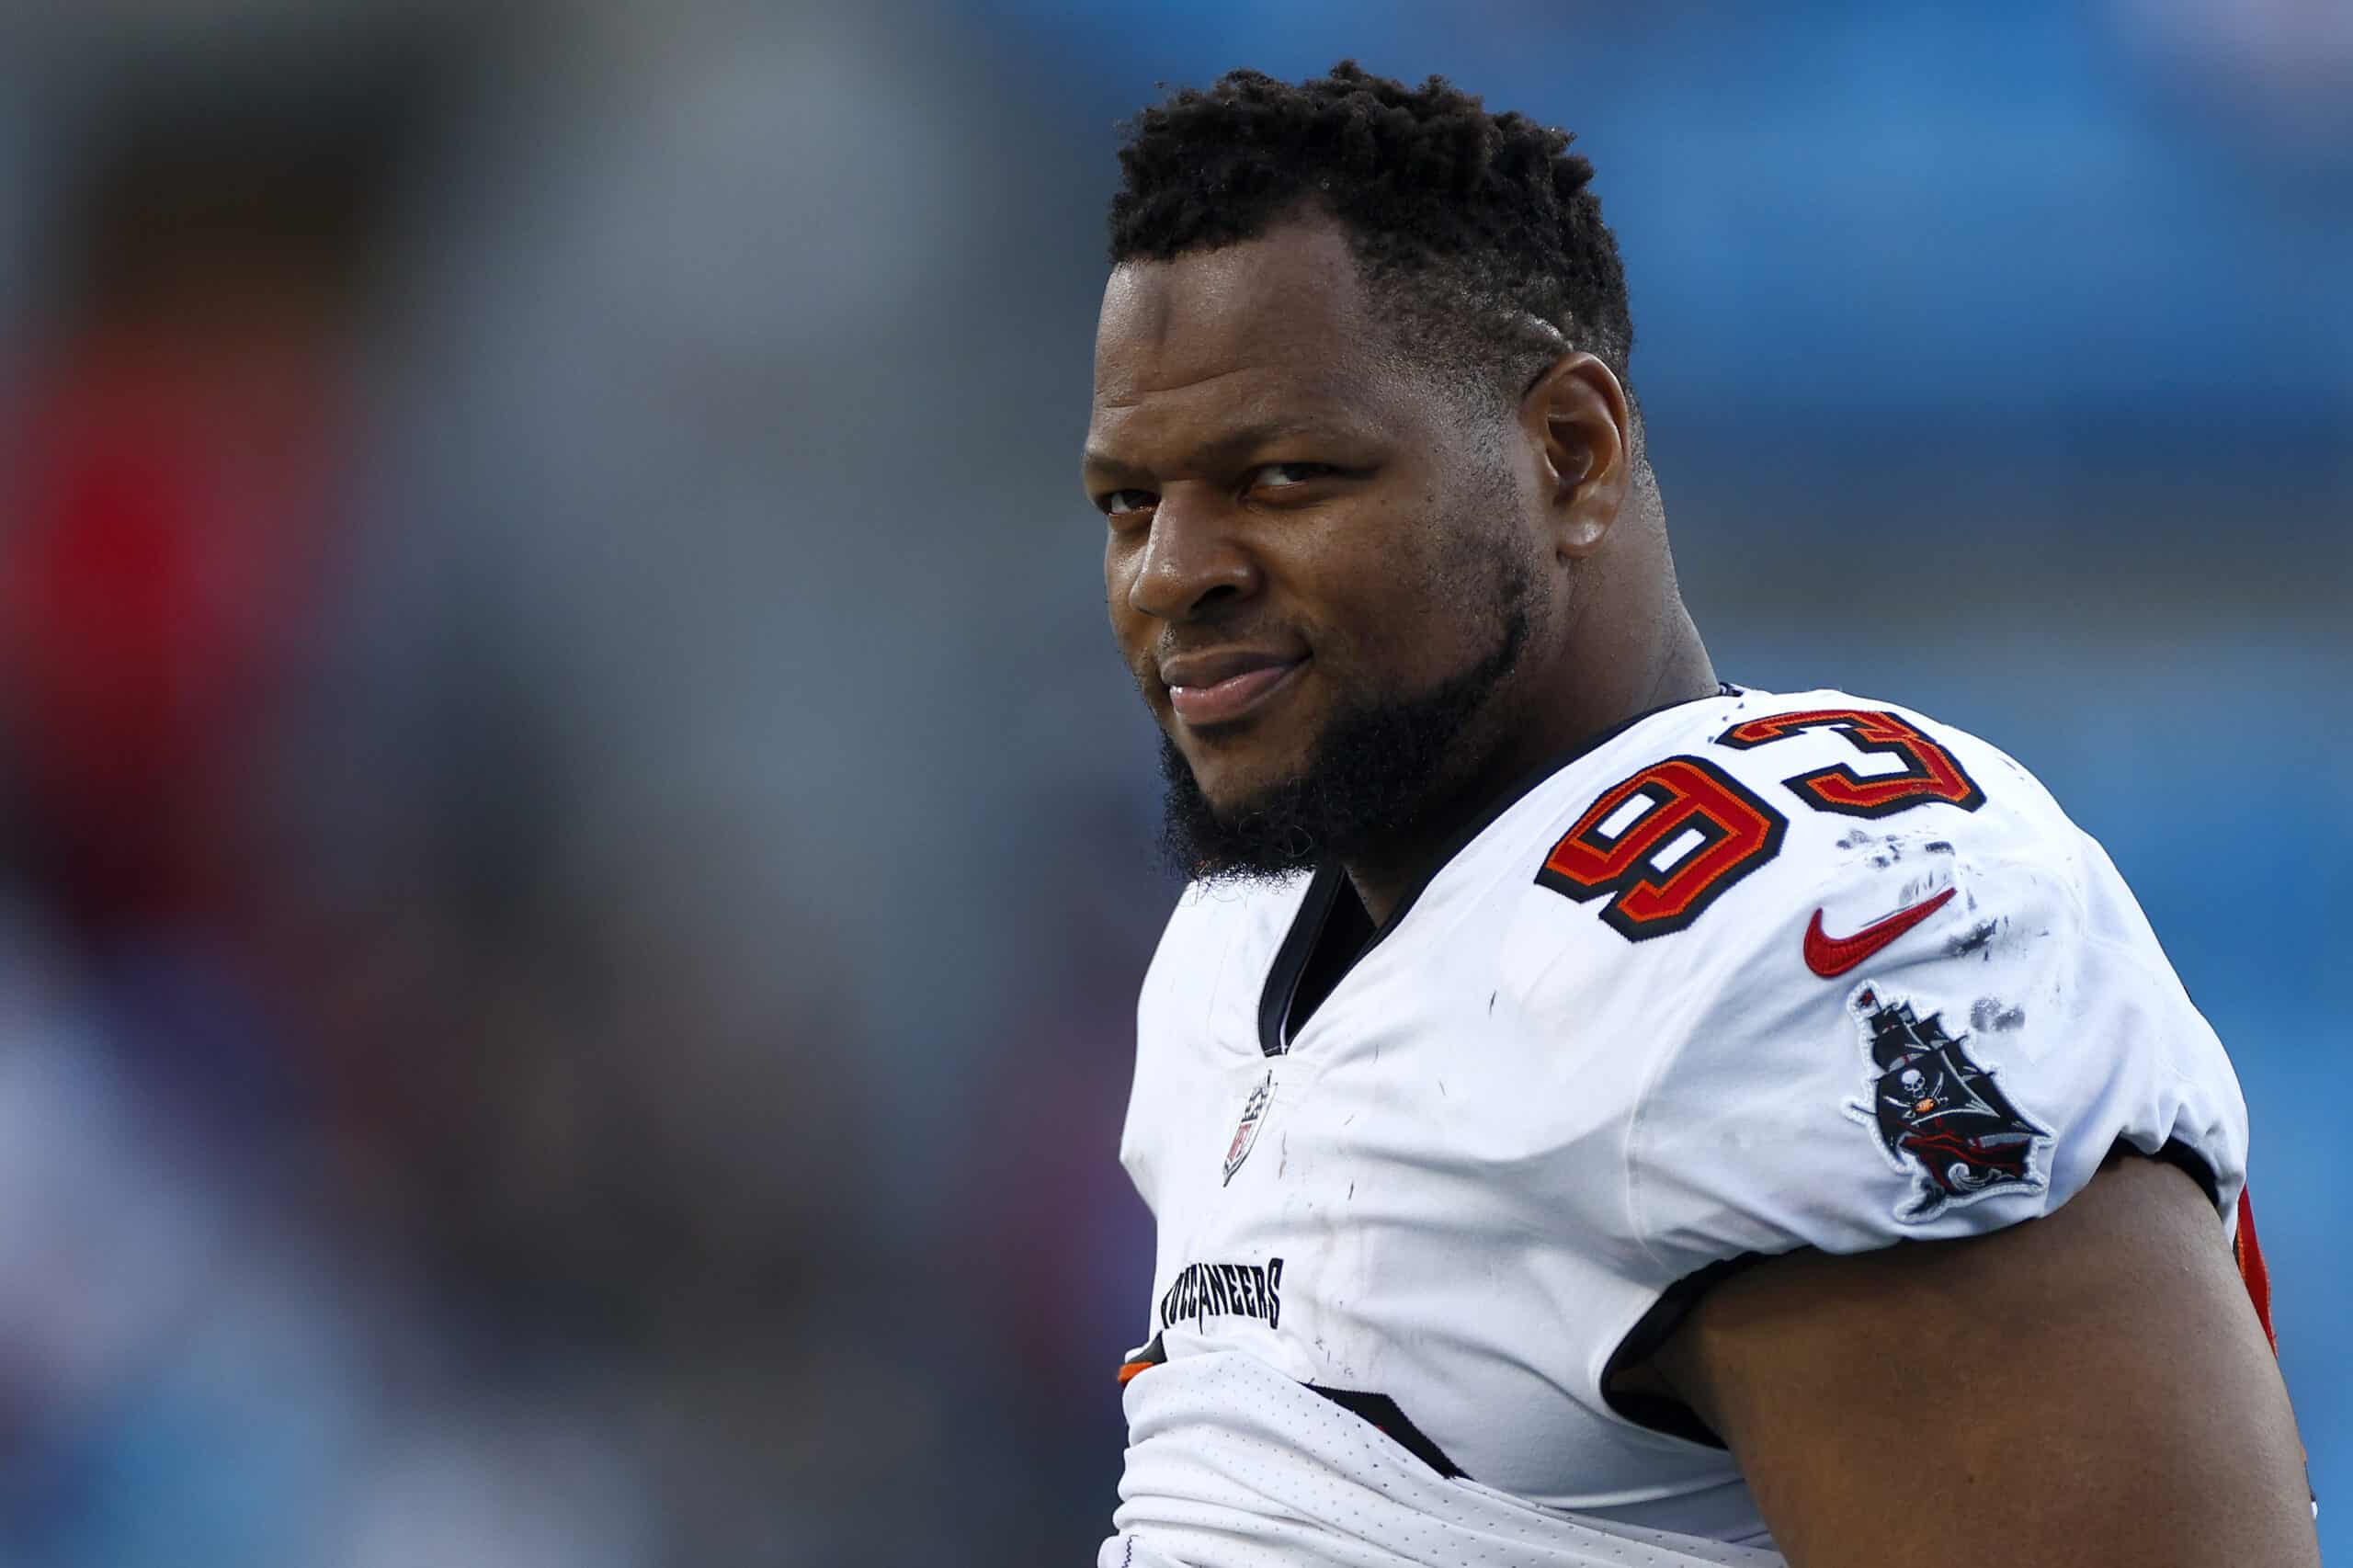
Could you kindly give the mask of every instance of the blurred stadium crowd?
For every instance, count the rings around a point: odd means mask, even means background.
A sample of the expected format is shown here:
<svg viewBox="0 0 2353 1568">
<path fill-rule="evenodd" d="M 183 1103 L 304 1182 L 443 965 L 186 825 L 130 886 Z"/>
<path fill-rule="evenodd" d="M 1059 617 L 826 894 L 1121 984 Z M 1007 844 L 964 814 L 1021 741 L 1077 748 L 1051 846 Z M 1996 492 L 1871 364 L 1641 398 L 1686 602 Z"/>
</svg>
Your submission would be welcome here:
<svg viewBox="0 0 2353 1568">
<path fill-rule="evenodd" d="M 1928 708 L 2020 756 L 2110 848 L 2243 1067 L 2284 1354 L 2323 1499 L 2353 1493 L 2342 1113 L 2352 858 L 2353 13 L 2279 0 L 2118 0 L 2104 6 L 1457 6 L 868 3 L 852 10 L 575 4 L 477 7 L 113 3 L 0 20 L 0 1561 L 36 1567 L 1082 1562 L 1108 1519 L 1122 1438 L 1112 1371 L 1142 1322 L 1149 1224 L 1115 1165 L 1133 990 L 1171 891 L 1152 859 L 1153 746 L 1101 630 L 1095 520 L 1073 482 L 1116 121 L 1155 90 L 1245 62 L 1295 76 L 1347 54 L 1408 76 L 1436 70 L 1583 134 L 1633 281 L 1641 387 L 1691 599 L 1722 670 L 1762 687 L 1843 686 Z"/>
</svg>

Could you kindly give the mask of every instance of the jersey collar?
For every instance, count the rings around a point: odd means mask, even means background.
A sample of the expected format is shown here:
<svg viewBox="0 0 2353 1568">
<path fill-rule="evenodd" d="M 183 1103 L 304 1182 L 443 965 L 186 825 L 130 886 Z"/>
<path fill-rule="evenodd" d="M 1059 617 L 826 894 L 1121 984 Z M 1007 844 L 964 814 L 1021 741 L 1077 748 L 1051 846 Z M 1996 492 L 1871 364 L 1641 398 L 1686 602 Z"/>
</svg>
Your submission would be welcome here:
<svg viewBox="0 0 2353 1568">
<path fill-rule="evenodd" d="M 1267 975 L 1257 1012 L 1259 1043 L 1265 1056 L 1285 1055 L 1293 1028 L 1292 1008 L 1301 983 L 1331 924 L 1331 915 L 1343 896 L 1354 898 L 1344 870 L 1335 859 L 1321 858 Z M 1715 693 L 1663 704 L 1632 716 L 1551 757 L 1511 783 L 1449 840 L 1422 877 L 1409 888 L 1388 916 L 1347 960 L 1324 997 L 1327 998 L 1347 974 L 1404 919 L 1430 884 L 1481 835 L 1513 806 L 1562 770 L 1650 718 L 1692 703 L 1742 696 L 1744 688 L 1722 682 Z"/>
</svg>

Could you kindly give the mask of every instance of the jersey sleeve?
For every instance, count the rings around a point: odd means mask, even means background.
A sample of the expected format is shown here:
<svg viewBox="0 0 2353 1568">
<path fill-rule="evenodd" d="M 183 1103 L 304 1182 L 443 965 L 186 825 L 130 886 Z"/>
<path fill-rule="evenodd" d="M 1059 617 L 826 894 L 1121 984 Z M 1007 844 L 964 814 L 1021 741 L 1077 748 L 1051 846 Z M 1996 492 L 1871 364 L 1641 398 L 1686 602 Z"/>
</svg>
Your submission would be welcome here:
<svg viewBox="0 0 2353 1568">
<path fill-rule="evenodd" d="M 1836 825 L 1816 840 L 1813 870 L 1745 892 L 1747 918 L 1682 934 L 1693 961 L 1627 1129 L 1627 1215 L 1656 1285 L 1685 1281 L 1729 1260 L 1812 1247 L 1836 1254 L 1985 1233 L 2052 1211 L 2086 1186 L 2118 1145 L 2177 1162 L 2200 1178 L 2228 1226 L 2245 1177 L 2245 1103 L 2218 1040 L 2194 1007 L 2109 858 L 2022 778 L 2037 798 L 1968 813 L 1927 809 L 1893 831 Z"/>
</svg>

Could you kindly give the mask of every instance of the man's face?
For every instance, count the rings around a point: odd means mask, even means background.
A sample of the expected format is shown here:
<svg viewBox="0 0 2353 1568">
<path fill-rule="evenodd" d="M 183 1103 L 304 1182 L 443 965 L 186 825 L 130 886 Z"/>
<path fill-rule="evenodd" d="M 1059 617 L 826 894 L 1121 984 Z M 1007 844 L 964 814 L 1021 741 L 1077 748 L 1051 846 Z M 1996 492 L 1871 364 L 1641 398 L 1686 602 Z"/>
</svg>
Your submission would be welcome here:
<svg viewBox="0 0 2353 1568">
<path fill-rule="evenodd" d="M 1480 724 L 1525 639 L 1546 562 L 1526 498 L 1532 483 L 1514 466 L 1511 409 L 1479 412 L 1398 353 L 1398 335 L 1370 301 L 1341 232 L 1328 221 L 1300 221 L 1229 248 L 1120 267 L 1108 287 L 1098 334 L 1085 483 L 1108 519 L 1105 561 L 1109 615 L 1120 650 L 1170 744 L 1173 824 L 1187 786 L 1222 827 L 1256 820 L 1310 849 L 1346 849 L 1349 835 L 1397 830 L 1397 817 L 1479 763 Z M 1190 844 L 1209 868 L 1276 870 L 1263 848 Z"/>
</svg>

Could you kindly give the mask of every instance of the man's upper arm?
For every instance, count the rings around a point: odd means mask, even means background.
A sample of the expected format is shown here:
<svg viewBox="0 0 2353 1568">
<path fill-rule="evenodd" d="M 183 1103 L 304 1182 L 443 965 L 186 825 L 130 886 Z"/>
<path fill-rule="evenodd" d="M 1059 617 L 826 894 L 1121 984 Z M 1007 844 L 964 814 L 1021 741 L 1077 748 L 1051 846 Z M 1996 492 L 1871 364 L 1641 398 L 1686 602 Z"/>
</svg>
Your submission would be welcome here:
<svg viewBox="0 0 2353 1568">
<path fill-rule="evenodd" d="M 1631 1282 L 1656 1295 L 1600 1365 L 1601 1394 L 1624 1419 L 1681 1437 L 1727 1440 L 1775 1533 L 1797 1564 L 2312 1563 L 2314 1550 L 2292 1425 L 2263 1326 L 2230 1253 L 2246 1178 L 2248 1121 L 2234 1073 L 2109 860 L 2009 758 L 1928 721 L 1886 716 L 1980 785 L 1972 801 L 1938 795 L 1841 823 L 1837 802 L 1792 815 L 1775 866 L 1742 882 L 1691 929 L 1663 938 L 1678 965 L 1629 1035 L 1643 1042 L 1646 1075 L 1624 1121 L 1622 1211 L 1593 1220 Z M 1793 791 L 1836 770 L 1777 774 L 1855 750 L 1844 709 L 1748 721 L 1722 737 L 1750 788 Z"/>
<path fill-rule="evenodd" d="M 1780 1546 L 1795 1568 L 1949 1568 L 1952 1563 L 2135 1568 L 2303 1568 L 2319 1563 L 2300 1447 L 2280 1376 L 2206 1194 L 2183 1172 L 2154 1160 L 2120 1156 L 2055 1213 L 1988 1234 L 1839 1256 L 1807 1250 L 1761 1261 L 1711 1290 L 1657 1353 L 1654 1369 L 1731 1446 Z"/>
</svg>

